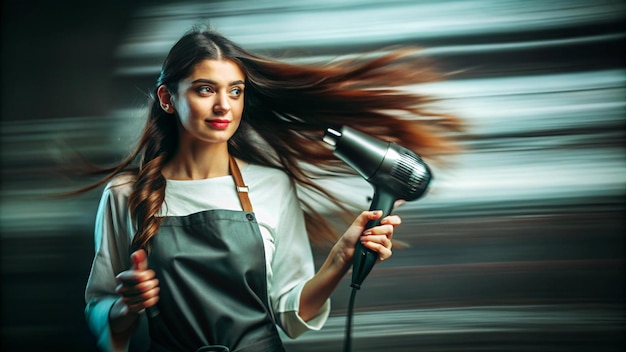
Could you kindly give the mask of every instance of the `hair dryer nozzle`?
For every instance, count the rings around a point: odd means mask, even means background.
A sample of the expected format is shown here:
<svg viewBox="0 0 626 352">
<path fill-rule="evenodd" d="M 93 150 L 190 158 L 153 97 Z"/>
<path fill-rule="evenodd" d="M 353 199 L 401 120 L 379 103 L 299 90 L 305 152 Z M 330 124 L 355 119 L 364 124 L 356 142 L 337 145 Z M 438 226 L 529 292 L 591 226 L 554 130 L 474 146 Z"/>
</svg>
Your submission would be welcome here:
<svg viewBox="0 0 626 352">
<path fill-rule="evenodd" d="M 342 136 L 341 132 L 334 130 L 336 129 L 328 128 L 325 132 L 323 139 L 323 141 L 329 145 L 334 148 L 336 145 L 338 139 Z"/>
<path fill-rule="evenodd" d="M 374 175 L 383 161 L 389 147 L 390 143 L 379 140 L 348 127 L 344 126 L 340 131 L 330 128 L 327 129 L 323 140 L 328 144 L 334 148 L 334 154 L 351 167 L 364 178 L 368 181 L 372 175 Z"/>
<path fill-rule="evenodd" d="M 424 194 L 431 180 L 431 173 L 429 167 L 423 162 L 421 158 L 411 151 L 396 144 L 379 140 L 349 127 L 345 126 L 338 131 L 332 128 L 326 130 L 323 140 L 334 149 L 334 154 L 352 168 L 360 175 L 377 189 L 382 187 L 400 199 L 408 201 L 415 200 Z"/>
</svg>

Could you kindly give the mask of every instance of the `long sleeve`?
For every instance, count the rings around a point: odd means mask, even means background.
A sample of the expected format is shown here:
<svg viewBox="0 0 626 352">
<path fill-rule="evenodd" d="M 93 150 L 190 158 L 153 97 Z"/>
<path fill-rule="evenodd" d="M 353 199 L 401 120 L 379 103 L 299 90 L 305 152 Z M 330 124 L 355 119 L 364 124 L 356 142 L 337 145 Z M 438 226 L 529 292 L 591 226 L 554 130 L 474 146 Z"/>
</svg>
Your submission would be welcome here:
<svg viewBox="0 0 626 352">
<path fill-rule="evenodd" d="M 276 229 L 275 254 L 271 263 L 272 275 L 270 290 L 278 323 L 289 337 L 294 338 L 309 330 L 318 330 L 322 328 L 328 318 L 330 311 L 330 298 L 314 318 L 306 322 L 301 319 L 298 313 L 299 311 L 300 295 L 305 284 L 315 273 L 313 258 L 302 211 L 294 187 L 289 187 L 283 196 L 280 211 L 279 225 Z"/>
<path fill-rule="evenodd" d="M 113 343 L 108 317 L 110 309 L 118 297 L 115 292 L 117 284 L 115 277 L 119 272 L 126 270 L 130 266 L 129 249 L 133 234 L 133 230 L 127 205 L 127 201 L 130 188 L 127 177 L 119 177 L 106 187 L 101 198 L 96 216 L 94 234 L 95 254 L 86 288 L 85 295 L 86 306 L 85 313 L 88 326 L 97 338 L 98 347 L 104 351 L 127 351 L 128 342 L 116 348 Z"/>
</svg>

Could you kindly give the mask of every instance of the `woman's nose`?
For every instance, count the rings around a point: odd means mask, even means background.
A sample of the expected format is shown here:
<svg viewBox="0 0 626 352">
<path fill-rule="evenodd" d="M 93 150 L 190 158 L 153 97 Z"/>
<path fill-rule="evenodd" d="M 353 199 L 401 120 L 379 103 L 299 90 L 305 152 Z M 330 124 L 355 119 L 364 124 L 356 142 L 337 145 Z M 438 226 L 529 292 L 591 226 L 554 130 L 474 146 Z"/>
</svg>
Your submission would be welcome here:
<svg viewBox="0 0 626 352">
<path fill-rule="evenodd" d="M 230 107 L 228 99 L 228 94 L 224 93 L 218 93 L 214 108 L 214 112 L 219 113 L 225 113 L 229 111 Z"/>
</svg>

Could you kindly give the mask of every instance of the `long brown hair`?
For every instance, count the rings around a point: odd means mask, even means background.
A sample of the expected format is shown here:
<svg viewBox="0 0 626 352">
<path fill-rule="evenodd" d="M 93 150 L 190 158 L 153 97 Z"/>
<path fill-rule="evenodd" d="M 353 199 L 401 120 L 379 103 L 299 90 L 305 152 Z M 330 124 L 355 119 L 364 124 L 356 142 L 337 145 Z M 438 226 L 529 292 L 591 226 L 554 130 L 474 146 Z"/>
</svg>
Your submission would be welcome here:
<svg viewBox="0 0 626 352">
<path fill-rule="evenodd" d="M 397 143 L 425 157 L 432 157 L 453 148 L 448 133 L 459 128 L 459 121 L 453 116 L 429 112 L 428 106 L 432 99 L 403 90 L 404 86 L 434 81 L 440 78 L 422 60 L 418 60 L 412 50 L 397 50 L 373 57 L 341 60 L 331 65 L 296 65 L 267 58 L 247 51 L 219 34 L 209 30 L 194 29 L 183 36 L 171 49 L 164 63 L 150 102 L 147 121 L 135 150 L 116 166 L 99 170 L 105 177 L 89 189 L 105 184 L 121 172 L 128 171 L 136 173 L 135 181 L 129 199 L 129 207 L 137 228 L 133 243 L 133 249 L 148 247 L 151 237 L 157 233 L 161 219 L 157 216 L 164 200 L 166 182 L 160 170 L 175 155 L 178 145 L 178 121 L 160 108 L 155 89 L 164 84 L 170 92 L 177 91 L 179 81 L 191 74 L 195 64 L 206 59 L 226 59 L 236 63 L 246 75 L 245 102 L 240 127 L 229 142 L 229 153 L 247 162 L 282 169 L 298 184 L 331 199 L 342 212 L 347 210 L 343 203 L 314 181 L 318 175 L 308 165 L 314 165 L 319 170 L 336 174 L 352 174 L 351 170 L 338 160 L 322 142 L 323 133 L 327 127 L 349 126 L 379 138 Z M 303 202 L 308 232 L 314 244 L 337 238 L 331 225 L 307 203 Z"/>
</svg>

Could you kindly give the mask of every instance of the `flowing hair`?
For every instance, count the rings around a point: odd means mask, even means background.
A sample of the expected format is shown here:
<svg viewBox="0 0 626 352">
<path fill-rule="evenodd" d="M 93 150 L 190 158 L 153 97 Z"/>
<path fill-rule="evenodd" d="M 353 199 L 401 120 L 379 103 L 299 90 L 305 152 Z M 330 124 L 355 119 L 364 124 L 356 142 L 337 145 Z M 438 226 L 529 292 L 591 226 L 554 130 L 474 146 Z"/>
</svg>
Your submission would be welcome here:
<svg viewBox="0 0 626 352">
<path fill-rule="evenodd" d="M 283 170 L 296 184 L 330 199 L 339 209 L 338 213 L 345 213 L 348 209 L 344 203 L 314 181 L 324 172 L 339 175 L 354 173 L 335 157 L 321 139 L 327 127 L 349 126 L 378 138 L 397 143 L 427 158 L 455 149 L 449 133 L 460 129 L 459 120 L 453 116 L 432 112 L 427 109 L 433 99 L 401 88 L 411 85 L 435 81 L 441 78 L 423 61 L 416 58 L 413 50 L 395 50 L 385 54 L 367 58 L 344 59 L 328 65 L 299 65 L 278 61 L 249 52 L 217 33 L 209 30 L 193 29 L 182 37 L 172 48 L 165 60 L 155 88 L 150 97 L 147 122 L 135 149 L 116 166 L 99 169 L 97 173 L 105 175 L 100 181 L 84 189 L 93 189 L 110 181 L 119 173 L 130 172 L 136 175 L 129 199 L 129 208 L 137 229 L 132 245 L 133 249 L 148 248 L 150 240 L 158 231 L 161 219 L 158 215 L 164 201 L 166 182 L 160 170 L 175 156 L 179 141 L 179 120 L 160 109 L 156 92 L 159 86 L 165 85 L 169 92 L 176 92 L 180 81 L 191 74 L 196 64 L 206 59 L 231 61 L 238 65 L 246 76 L 244 110 L 239 128 L 229 142 L 229 153 L 247 162 Z M 329 222 L 308 203 L 301 199 L 309 236 L 314 244 L 327 243 L 338 238 Z"/>
</svg>

